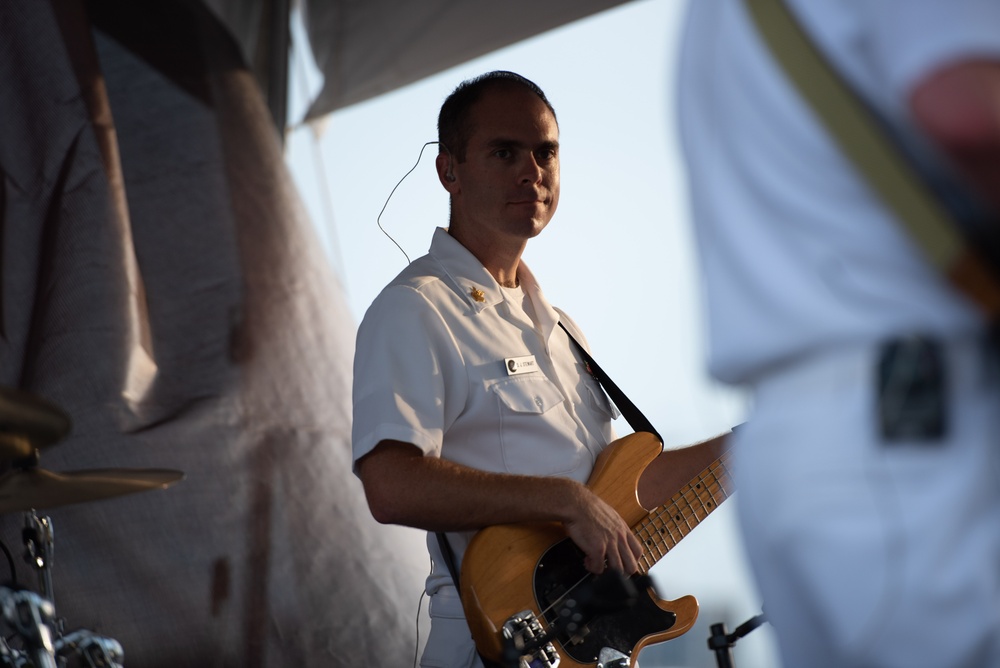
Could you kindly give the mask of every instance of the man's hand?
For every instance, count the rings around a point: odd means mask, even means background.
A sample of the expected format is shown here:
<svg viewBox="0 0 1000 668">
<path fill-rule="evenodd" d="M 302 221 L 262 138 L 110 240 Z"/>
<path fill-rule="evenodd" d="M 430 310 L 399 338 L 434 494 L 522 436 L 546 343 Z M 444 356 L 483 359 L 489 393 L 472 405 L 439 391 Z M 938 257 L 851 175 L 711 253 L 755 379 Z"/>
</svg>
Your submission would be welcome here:
<svg viewBox="0 0 1000 668">
<path fill-rule="evenodd" d="M 630 576 L 638 570 L 638 559 L 642 554 L 642 545 L 616 510 L 588 489 L 580 485 L 568 520 L 564 518 L 563 523 L 570 538 L 585 554 L 584 567 L 591 572 L 600 575 L 607 567 Z"/>
<path fill-rule="evenodd" d="M 379 522 L 408 525 L 431 531 L 453 531 L 479 529 L 488 525 L 538 521 L 561 521 L 569 536 L 585 554 L 585 568 L 599 574 L 609 567 L 628 575 L 638 571 L 637 559 L 642 553 L 642 546 L 617 511 L 582 484 L 569 479 L 489 473 L 472 469 L 433 457 L 425 457 L 411 444 L 385 441 L 359 462 L 359 471 L 373 515 Z"/>
<path fill-rule="evenodd" d="M 954 164 L 970 186 L 975 189 L 996 211 L 1000 211 L 1000 61 L 984 59 L 969 59 L 948 64 L 919 81 L 910 96 L 909 105 L 915 121 Z"/>
<path fill-rule="evenodd" d="M 581 483 L 564 478 L 538 477 L 484 472 L 432 457 L 424 457 L 415 445 L 386 441 L 359 462 L 359 472 L 374 516 L 379 522 L 408 525 L 431 531 L 469 531 L 496 524 L 539 521 L 558 521 L 563 524 L 569 537 L 585 554 L 585 569 L 598 575 L 608 567 L 630 576 L 638 570 L 638 559 L 643 553 L 642 545 L 616 510 Z M 726 447 L 724 435 L 690 447 L 665 451 L 648 467 L 639 480 L 638 499 L 647 509 L 663 505 L 682 486 L 722 454 Z"/>
</svg>

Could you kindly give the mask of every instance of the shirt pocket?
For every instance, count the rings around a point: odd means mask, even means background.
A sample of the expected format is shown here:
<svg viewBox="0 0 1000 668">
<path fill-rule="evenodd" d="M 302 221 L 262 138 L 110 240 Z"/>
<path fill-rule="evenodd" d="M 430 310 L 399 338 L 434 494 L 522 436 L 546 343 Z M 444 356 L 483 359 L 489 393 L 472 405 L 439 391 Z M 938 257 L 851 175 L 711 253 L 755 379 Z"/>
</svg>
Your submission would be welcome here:
<svg viewBox="0 0 1000 668">
<path fill-rule="evenodd" d="M 505 470 L 512 473 L 534 475 L 553 475 L 564 474 L 577 468 L 583 450 L 575 438 L 576 426 L 570 415 L 560 407 L 564 400 L 563 395 L 551 381 L 539 374 L 529 377 L 511 378 L 494 384 L 490 387 L 498 399 L 500 423 L 499 437 Z"/>
<path fill-rule="evenodd" d="M 596 380 L 589 379 L 584 382 L 589 406 L 607 419 L 616 420 L 621 414 Z"/>
<path fill-rule="evenodd" d="M 493 384 L 491 389 L 499 398 L 503 405 L 513 412 L 540 415 L 545 413 L 562 402 L 564 398 L 554 384 L 544 376 L 513 378 Z"/>
</svg>

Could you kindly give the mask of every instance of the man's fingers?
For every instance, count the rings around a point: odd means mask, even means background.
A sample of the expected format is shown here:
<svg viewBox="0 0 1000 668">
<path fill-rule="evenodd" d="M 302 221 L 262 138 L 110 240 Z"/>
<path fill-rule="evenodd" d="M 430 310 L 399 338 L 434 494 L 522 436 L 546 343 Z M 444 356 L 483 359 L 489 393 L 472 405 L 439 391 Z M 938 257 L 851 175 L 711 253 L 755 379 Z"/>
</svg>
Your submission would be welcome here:
<svg viewBox="0 0 1000 668">
<path fill-rule="evenodd" d="M 643 553 L 642 545 L 614 508 L 608 505 L 597 496 L 591 494 L 585 496 L 586 501 L 581 508 L 584 511 L 579 518 L 565 523 L 571 539 L 585 552 L 584 567 L 590 572 L 596 574 L 603 573 L 608 567 L 628 575 L 638 572 L 638 559 Z"/>
<path fill-rule="evenodd" d="M 608 568 L 620 572 L 624 572 L 624 567 L 622 559 L 619 554 L 618 550 L 613 549 L 608 553 L 607 564 Z"/>
<path fill-rule="evenodd" d="M 638 557 L 642 555 L 641 545 L 638 541 L 632 534 L 628 534 L 627 538 L 623 538 L 618 542 L 609 547 L 606 563 L 607 567 L 613 569 L 626 575 L 632 575 L 638 571 Z"/>
<path fill-rule="evenodd" d="M 629 538 L 629 545 L 632 553 L 636 560 L 640 559 L 644 553 L 644 547 L 641 541 L 633 534 L 629 532 L 628 540 Z"/>
<path fill-rule="evenodd" d="M 631 542 L 628 543 L 623 550 L 622 563 L 623 567 L 621 572 L 627 575 L 633 575 L 638 569 L 638 562 L 632 548 Z"/>
<path fill-rule="evenodd" d="M 603 573 L 607 566 L 607 562 L 602 551 L 601 554 L 596 556 L 592 555 L 587 555 L 584 560 L 584 567 L 590 572 L 594 574 L 599 574 Z"/>
</svg>

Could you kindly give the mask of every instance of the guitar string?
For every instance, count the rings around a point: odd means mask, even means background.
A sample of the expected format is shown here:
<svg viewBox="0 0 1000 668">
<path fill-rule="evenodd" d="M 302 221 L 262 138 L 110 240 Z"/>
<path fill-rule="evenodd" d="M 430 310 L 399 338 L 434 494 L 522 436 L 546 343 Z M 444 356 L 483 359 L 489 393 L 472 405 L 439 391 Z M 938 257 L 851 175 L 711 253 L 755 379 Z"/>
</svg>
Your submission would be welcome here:
<svg viewBox="0 0 1000 668">
<path fill-rule="evenodd" d="M 556 606 L 560 604 L 571 594 L 586 581 L 594 576 L 588 572 L 576 582 L 571 585 L 564 594 L 556 599 L 548 606 L 541 610 L 541 614 L 544 619 Z M 659 547 L 665 543 L 655 541 L 655 537 L 651 531 L 649 531 L 651 523 L 650 519 L 655 513 L 651 513 L 636 525 L 637 529 L 633 529 L 633 533 L 641 533 L 643 529 L 647 530 L 648 535 L 652 541 L 652 546 L 660 552 L 660 556 L 656 558 L 653 562 L 654 563 L 664 556 L 668 550 L 661 550 Z M 689 515 L 685 514 L 684 509 L 679 508 L 677 500 L 668 505 L 672 505 L 676 509 L 677 513 L 676 517 L 683 517 L 689 533 L 693 528 L 689 521 Z M 686 498 L 689 493 L 694 493 L 694 488 L 689 485 L 681 494 L 682 499 L 687 502 L 687 506 L 691 511 L 692 515 L 697 518 L 697 512 L 693 508 L 692 502 Z M 705 488 L 708 493 L 712 493 L 709 485 L 705 482 L 703 477 L 699 477 L 701 487 Z M 704 503 L 699 494 L 695 493 L 695 497 L 702 505 L 703 509 L 705 508 Z M 647 550 L 644 549 L 641 558 L 648 561 Z M 644 541 L 637 535 L 637 536 L 643 544 L 648 546 L 650 542 Z M 647 573 L 652 564 L 649 564 L 644 572 Z M 681 531 L 681 539 L 685 534 Z M 709 512 L 706 508 L 705 517 Z M 548 626 L 547 618 L 546 622 Z"/>
<path fill-rule="evenodd" d="M 679 522 L 682 517 L 690 533 L 712 510 L 705 506 L 703 495 L 693 491 L 697 488 L 688 483 L 675 498 L 680 497 L 686 504 L 686 508 L 681 508 L 678 501 L 672 499 L 670 503 L 661 506 L 638 523 L 632 533 L 637 533 L 645 529 L 657 550 L 661 552 L 660 556 L 647 566 L 644 574 L 673 547 L 686 536 Z M 706 472 L 698 475 L 699 487 L 703 488 L 717 508 L 720 504 L 715 497 L 714 486 L 725 495 L 724 501 L 730 494 L 714 471 L 717 468 L 723 468 L 728 478 L 729 471 L 723 459 L 728 459 L 728 452 L 719 461 L 708 469 L 707 475 L 712 477 L 711 483 L 705 481 Z M 587 572 L 578 581 L 569 586 L 566 592 L 539 612 L 546 628 L 552 626 L 546 616 L 587 580 L 592 579 L 594 574 Z M 666 545 L 665 541 L 657 542 L 653 532 L 648 529 L 656 519 L 660 519 L 667 529 L 669 538 L 675 544 L 660 551 L 660 545 Z M 681 538 L 674 539 L 670 526 L 670 521 L 662 521 L 664 511 L 669 505 L 673 508 L 671 514 L 676 521 L 675 525 Z M 687 497 L 690 492 L 701 505 L 705 516 L 699 519 L 692 503 Z M 690 520 L 692 516 L 699 521 L 695 525 L 691 525 Z M 642 558 L 648 561 L 647 551 L 644 547 Z M 650 544 L 640 538 L 644 546 Z M 686 514 L 684 510 L 691 510 L 690 514 Z"/>
<path fill-rule="evenodd" d="M 548 620 L 545 616 L 552 611 L 555 606 L 559 604 L 577 588 L 581 586 L 588 578 L 592 578 L 594 574 L 588 572 L 575 583 L 570 586 L 565 593 L 554 601 L 547 607 L 540 611 L 543 619 L 548 626 Z"/>
<path fill-rule="evenodd" d="M 561 603 L 577 588 L 581 586 L 585 581 L 593 577 L 594 574 L 588 572 L 582 576 L 579 580 L 568 587 L 566 592 L 541 611 L 543 618 L 555 607 Z M 646 558 L 646 550 L 644 550 L 642 558 Z M 643 522 L 638 523 L 643 525 Z"/>
<path fill-rule="evenodd" d="M 716 493 L 723 495 L 723 500 L 727 499 L 731 493 L 726 488 L 726 482 L 718 475 L 721 468 L 724 477 L 731 477 L 726 466 L 727 454 L 698 476 L 699 484 L 694 486 L 688 485 L 668 504 L 662 506 L 642 520 L 637 526 L 640 539 L 646 547 L 641 558 L 647 571 L 686 535 L 679 523 L 682 518 L 688 529 L 688 533 L 712 512 L 712 503 L 717 508 L 720 502 L 716 497 Z M 689 496 L 693 493 L 702 510 L 701 517 Z M 674 522 L 664 520 L 665 511 L 669 505 Z M 659 553 L 659 557 L 651 560 L 653 548 Z M 680 538 L 674 538 L 673 525 L 677 528 Z M 686 508 L 680 509 L 678 498 L 686 503 Z M 693 526 L 690 521 L 691 516 L 698 520 Z M 662 537 L 666 531 L 666 540 Z M 642 540 L 643 533 L 646 539 Z"/>
<path fill-rule="evenodd" d="M 658 557 L 653 560 L 653 564 L 665 555 L 669 548 L 666 550 L 660 549 L 665 543 L 657 540 L 651 528 L 652 523 L 650 518 L 654 516 L 652 513 L 638 523 L 633 531 L 645 546 L 654 548 L 660 553 Z M 705 507 L 704 502 L 700 494 L 695 493 L 693 488 L 689 485 L 687 489 L 681 495 L 692 515 L 697 519 L 697 511 L 695 510 L 691 501 L 687 499 L 688 493 L 694 493 L 696 498 L 702 505 L 706 518 L 709 512 Z M 578 582 L 571 586 L 565 594 L 542 612 L 543 615 L 551 610 L 556 604 L 560 602 L 578 586 L 593 575 L 589 573 L 583 576 Z M 678 507 L 678 502 L 674 501 L 670 505 L 677 509 L 678 513 L 677 517 L 683 517 L 689 533 L 693 528 L 689 521 L 689 516 L 683 511 L 685 510 Z M 700 487 L 704 488 L 711 496 L 712 493 L 710 487 L 704 480 L 704 477 L 698 477 L 701 482 Z M 642 556 L 639 558 L 649 562 L 650 552 L 644 548 Z M 644 529 L 650 541 L 643 541 L 640 536 Z M 644 572 L 644 575 L 651 568 L 652 564 L 648 564 Z"/>
<path fill-rule="evenodd" d="M 640 535 L 644 530 L 649 540 L 642 541 L 645 545 L 656 548 L 662 558 L 670 548 L 666 541 L 656 535 L 662 534 L 665 527 L 669 538 L 676 545 L 679 539 L 674 539 L 670 524 L 662 520 L 666 506 L 672 506 L 673 519 L 678 522 L 683 518 L 690 532 L 697 524 L 691 525 L 690 520 L 692 516 L 697 519 L 699 523 L 712 512 L 711 503 L 718 507 L 719 503 L 715 497 L 716 491 L 724 494 L 727 499 L 729 495 L 714 469 L 719 467 L 713 467 L 699 475 L 700 484 L 693 488 L 689 486 L 678 495 L 687 503 L 688 508 L 680 509 L 676 500 L 659 508 L 638 524 Z M 694 490 L 699 488 L 705 491 L 694 493 L 695 499 L 702 507 L 703 517 L 699 517 L 698 513 L 691 500 L 687 498 Z M 658 521 L 665 526 L 655 533 L 649 528 Z M 682 539 L 685 535 L 682 529 L 678 526 Z M 707 505 L 705 498 L 706 493 L 710 500 Z M 644 551 L 643 559 L 648 560 Z M 686 512 L 690 508 L 690 515 Z"/>
</svg>

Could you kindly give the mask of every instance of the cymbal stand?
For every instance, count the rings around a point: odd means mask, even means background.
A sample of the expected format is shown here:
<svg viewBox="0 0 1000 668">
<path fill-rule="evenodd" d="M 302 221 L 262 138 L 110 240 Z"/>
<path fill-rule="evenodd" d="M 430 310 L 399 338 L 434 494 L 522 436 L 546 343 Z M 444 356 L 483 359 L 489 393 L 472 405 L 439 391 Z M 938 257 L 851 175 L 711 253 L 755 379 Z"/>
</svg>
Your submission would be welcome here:
<svg viewBox="0 0 1000 668">
<path fill-rule="evenodd" d="M 0 586 L 0 617 L 4 629 L 15 632 L 24 641 L 25 647 L 23 652 L 28 660 L 28 664 L 34 668 L 57 668 L 51 630 L 49 625 L 54 619 L 55 611 L 52 603 L 37 594 L 28 590 L 16 591 Z"/>
<path fill-rule="evenodd" d="M 63 658 L 71 652 L 79 655 L 87 668 L 123 668 L 124 653 L 121 644 L 115 639 L 98 636 L 87 630 L 78 630 L 68 634 L 56 641 L 55 646 L 56 655 Z"/>
<path fill-rule="evenodd" d="M 26 560 L 38 573 L 41 596 L 28 591 L 16 592 L 0 589 L 0 600 L 13 601 L 20 606 L 22 622 L 13 629 L 27 642 L 32 668 L 57 668 L 56 659 L 63 666 L 71 655 L 78 656 L 85 668 L 123 668 L 124 653 L 121 645 L 116 639 L 99 636 L 84 628 L 64 635 L 65 620 L 55 616 L 52 570 L 54 547 L 54 525 L 48 516 L 41 517 L 33 510 L 25 513 L 25 524 L 22 532 Z M 16 663 L 10 664 L 20 668 L 24 666 L 22 654 L 14 650 L 12 655 Z M 2 650 L 0 651 L 0 668 L 7 666 Z M 49 626 L 55 630 L 57 637 L 53 642 Z M 23 614 L 26 609 L 31 612 L 30 619 Z M 11 615 L 8 624 L 13 623 Z"/>
<path fill-rule="evenodd" d="M 21 662 L 20 654 L 12 648 L 5 637 L 0 637 L 0 665 L 4 668 L 17 668 Z"/>
<path fill-rule="evenodd" d="M 725 623 L 721 623 L 710 625 L 711 635 L 708 641 L 708 647 L 715 652 L 718 668 L 734 668 L 732 649 L 738 639 L 746 635 L 768 620 L 763 613 L 750 619 L 737 627 L 733 633 L 727 635 Z"/>
<path fill-rule="evenodd" d="M 54 548 L 54 536 L 52 522 L 48 516 L 41 517 L 33 510 L 25 513 L 25 525 L 22 534 L 26 550 L 25 557 L 28 562 L 38 573 L 40 591 L 43 597 L 55 605 L 51 571 Z"/>
</svg>

